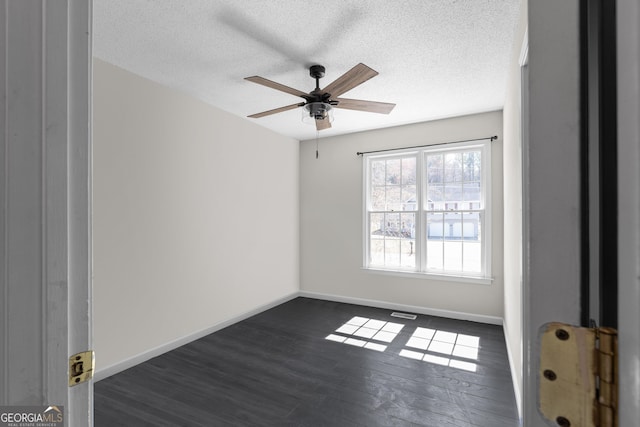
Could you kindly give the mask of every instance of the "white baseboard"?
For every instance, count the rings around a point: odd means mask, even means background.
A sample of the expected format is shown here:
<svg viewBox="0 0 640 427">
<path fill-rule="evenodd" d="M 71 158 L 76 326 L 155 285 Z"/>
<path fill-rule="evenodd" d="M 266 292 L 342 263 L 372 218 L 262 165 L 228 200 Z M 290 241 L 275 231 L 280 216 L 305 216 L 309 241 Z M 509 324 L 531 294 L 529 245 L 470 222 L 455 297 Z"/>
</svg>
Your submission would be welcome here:
<svg viewBox="0 0 640 427">
<path fill-rule="evenodd" d="M 407 312 L 448 318 L 462 320 L 466 320 L 495 325 L 503 326 L 503 319 L 500 317 L 461 312 L 400 304 L 383 301 L 366 299 L 305 291 L 300 291 L 298 296 L 331 301 L 395 310 Z"/>
<path fill-rule="evenodd" d="M 506 325 L 503 319 L 503 330 L 505 337 L 505 341 L 512 379 L 513 386 L 520 424 L 522 426 L 523 418 L 523 410 L 521 390 L 518 386 L 516 375 L 516 365 L 510 348 L 508 339 L 509 335 Z"/>
<path fill-rule="evenodd" d="M 123 371 L 172 350 L 241 321 L 274 307 L 300 296 L 297 291 L 286 296 L 282 297 L 241 314 L 218 323 L 208 328 L 193 333 L 169 342 L 112 365 L 97 369 L 93 377 L 94 382 L 96 382 Z"/>
</svg>

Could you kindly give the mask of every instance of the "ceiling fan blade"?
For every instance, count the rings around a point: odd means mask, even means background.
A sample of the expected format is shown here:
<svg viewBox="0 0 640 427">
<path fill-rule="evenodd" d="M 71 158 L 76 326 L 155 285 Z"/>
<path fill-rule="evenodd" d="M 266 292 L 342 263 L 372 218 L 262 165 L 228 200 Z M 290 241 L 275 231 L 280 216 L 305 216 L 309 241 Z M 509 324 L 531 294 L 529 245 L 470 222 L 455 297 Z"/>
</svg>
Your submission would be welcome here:
<svg viewBox="0 0 640 427">
<path fill-rule="evenodd" d="M 266 111 L 258 113 L 251 115 L 247 116 L 250 118 L 259 118 L 270 115 L 290 110 L 306 105 L 305 104 L 304 102 L 301 103 L 299 103 L 286 106 Z"/>
<path fill-rule="evenodd" d="M 351 89 L 378 75 L 378 72 L 363 64 L 359 63 L 340 77 L 323 89 L 323 92 L 329 93 L 333 99 L 337 97 Z"/>
<path fill-rule="evenodd" d="M 319 131 L 326 129 L 331 128 L 331 124 L 329 119 L 328 117 L 324 119 L 317 119 L 315 120 L 316 124 L 316 129 Z"/>
<path fill-rule="evenodd" d="M 388 114 L 392 111 L 396 104 L 390 103 L 379 102 L 362 100 L 342 98 L 336 98 L 335 100 L 339 103 L 334 108 L 338 108 L 354 110 L 377 113 L 384 114 Z"/>
<path fill-rule="evenodd" d="M 307 99 L 305 98 L 309 96 L 309 94 L 276 82 L 257 76 L 253 76 L 251 77 L 246 77 L 245 80 L 246 80 L 269 87 L 278 90 L 297 96 Z"/>
</svg>

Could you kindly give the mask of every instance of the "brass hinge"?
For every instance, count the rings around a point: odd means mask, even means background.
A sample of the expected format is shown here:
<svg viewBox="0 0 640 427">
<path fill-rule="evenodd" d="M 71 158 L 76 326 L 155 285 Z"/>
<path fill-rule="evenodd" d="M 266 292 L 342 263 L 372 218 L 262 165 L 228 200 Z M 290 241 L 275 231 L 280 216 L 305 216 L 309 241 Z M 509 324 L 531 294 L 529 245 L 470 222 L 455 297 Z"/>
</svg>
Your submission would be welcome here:
<svg viewBox="0 0 640 427">
<path fill-rule="evenodd" d="M 552 426 L 609 427 L 617 427 L 618 391 L 617 330 L 610 328 L 585 328 L 554 322 L 542 326 L 540 336 L 540 360 L 538 377 L 539 393 L 538 407 L 541 413 Z"/>
<path fill-rule="evenodd" d="M 73 355 L 69 357 L 69 386 L 73 386 L 88 381 L 93 377 L 95 358 L 94 351 L 90 350 Z"/>
</svg>

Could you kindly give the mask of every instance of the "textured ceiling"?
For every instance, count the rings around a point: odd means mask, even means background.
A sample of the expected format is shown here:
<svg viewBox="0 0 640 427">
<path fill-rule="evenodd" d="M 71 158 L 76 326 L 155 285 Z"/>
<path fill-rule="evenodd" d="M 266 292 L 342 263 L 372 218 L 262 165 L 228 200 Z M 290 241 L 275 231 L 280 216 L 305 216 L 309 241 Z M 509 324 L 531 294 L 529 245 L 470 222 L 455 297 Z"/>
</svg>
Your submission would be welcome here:
<svg viewBox="0 0 640 427">
<path fill-rule="evenodd" d="M 313 2 L 297 0 L 94 0 L 94 56 L 170 87 L 190 94 L 210 104 L 242 117 L 302 101 L 297 97 L 246 81 L 244 77 L 257 75 L 306 92 L 311 91 L 316 84 L 307 71 L 310 65 L 319 64 L 326 66 L 326 75 L 321 81 L 322 88 L 360 62 L 378 71 L 379 75 L 346 93 L 342 97 L 397 103 L 390 115 L 337 109 L 331 129 L 320 131 L 320 137 L 499 109 L 503 106 L 508 67 L 520 0 L 329 0 Z M 315 125 L 302 123 L 300 108 L 260 119 L 247 119 L 282 134 L 301 140 L 316 138 Z"/>
</svg>

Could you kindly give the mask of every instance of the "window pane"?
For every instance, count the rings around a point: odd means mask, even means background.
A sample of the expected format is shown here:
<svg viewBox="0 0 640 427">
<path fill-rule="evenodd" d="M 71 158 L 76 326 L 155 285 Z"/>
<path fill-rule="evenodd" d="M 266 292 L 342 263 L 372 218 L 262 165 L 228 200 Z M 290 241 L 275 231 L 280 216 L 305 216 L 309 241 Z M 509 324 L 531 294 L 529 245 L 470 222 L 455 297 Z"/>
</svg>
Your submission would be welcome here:
<svg viewBox="0 0 640 427">
<path fill-rule="evenodd" d="M 415 239 L 415 213 L 408 213 L 406 214 L 401 214 L 401 236 L 406 239 Z"/>
<path fill-rule="evenodd" d="M 481 241 L 476 241 L 474 242 L 465 242 L 464 244 L 463 271 L 469 273 L 482 273 L 481 250 Z"/>
<path fill-rule="evenodd" d="M 444 187 L 440 184 L 429 184 L 427 191 L 427 201 L 426 210 L 440 210 L 444 209 L 444 203 L 442 203 L 444 200 Z"/>
<path fill-rule="evenodd" d="M 395 213 L 385 214 L 385 267 L 396 267 L 400 266 L 400 249 L 401 225 L 400 214 Z"/>
<path fill-rule="evenodd" d="M 463 272 L 473 272 L 478 273 L 482 272 L 482 244 L 480 230 L 481 230 L 480 213 L 476 212 L 471 213 L 464 213 L 463 218 L 464 241 L 463 264 Z"/>
<path fill-rule="evenodd" d="M 444 181 L 443 158 L 443 154 L 439 154 L 435 155 L 428 155 L 426 162 L 427 164 L 426 179 L 428 183 L 441 183 Z"/>
<path fill-rule="evenodd" d="M 465 241 L 475 241 L 479 240 L 480 236 L 480 214 L 477 212 L 467 212 L 463 214 L 463 237 Z"/>
<path fill-rule="evenodd" d="M 445 240 L 444 245 L 444 270 L 453 271 L 462 271 L 462 256 L 463 242 L 450 240 Z"/>
<path fill-rule="evenodd" d="M 463 153 L 464 181 L 480 181 L 481 161 L 481 151 L 470 151 Z"/>
<path fill-rule="evenodd" d="M 406 268 L 410 268 L 415 269 L 415 240 L 411 239 L 401 239 L 401 267 Z"/>
<path fill-rule="evenodd" d="M 445 231 L 447 232 L 444 236 L 450 240 L 462 240 L 462 215 L 458 213 L 445 213 Z"/>
<path fill-rule="evenodd" d="M 479 206 L 481 199 L 481 187 L 480 182 L 470 181 L 472 182 L 465 182 L 463 187 L 462 196 L 462 200 L 469 202 L 473 202 L 473 206 Z"/>
<path fill-rule="evenodd" d="M 385 237 L 398 237 L 400 232 L 400 213 L 389 213 L 385 215 Z"/>
<path fill-rule="evenodd" d="M 416 157 L 411 157 L 409 158 L 402 158 L 402 185 L 412 185 L 416 183 Z"/>
<path fill-rule="evenodd" d="M 402 202 L 402 194 L 400 186 L 388 186 L 386 192 L 386 206 L 385 210 L 401 210 Z"/>
<path fill-rule="evenodd" d="M 444 178 L 446 183 L 453 182 L 462 182 L 462 153 L 446 153 L 444 156 Z"/>
<path fill-rule="evenodd" d="M 384 214 L 380 213 L 375 213 L 370 215 L 370 225 L 369 229 L 370 229 L 372 235 L 384 235 L 385 229 Z"/>
<path fill-rule="evenodd" d="M 427 237 L 430 239 L 442 239 L 444 236 L 444 221 L 443 223 L 444 215 L 441 213 L 428 213 L 427 216 Z"/>
<path fill-rule="evenodd" d="M 384 237 L 377 235 L 372 235 L 370 242 L 370 265 L 380 267 L 384 266 Z"/>
<path fill-rule="evenodd" d="M 396 267 L 400 266 L 400 239 L 385 237 L 385 267 Z"/>
<path fill-rule="evenodd" d="M 370 163 L 370 184 L 369 182 L 370 192 L 368 202 L 368 208 L 375 211 L 390 210 L 400 211 L 403 210 L 417 210 L 416 175 L 416 156 L 402 158 L 396 158 L 385 160 L 372 160 Z"/>
<path fill-rule="evenodd" d="M 398 185 L 401 183 L 401 159 L 392 159 L 386 161 L 386 178 L 385 180 L 387 184 Z"/>
<path fill-rule="evenodd" d="M 399 257 L 398 266 L 404 268 L 409 268 L 414 269 L 416 264 L 415 263 L 415 221 L 416 215 L 413 213 L 403 213 L 398 216 L 399 220 L 398 241 L 400 246 L 399 249 Z"/>
<path fill-rule="evenodd" d="M 426 215 L 427 219 L 427 225 L 426 229 L 427 239 L 427 269 L 442 269 L 443 265 L 443 259 L 444 225 L 443 221 L 444 219 L 444 214 L 440 213 L 430 213 Z"/>
<path fill-rule="evenodd" d="M 385 181 L 385 160 L 375 160 L 371 162 L 371 168 L 370 177 L 372 185 L 377 186 L 384 185 Z"/>
<path fill-rule="evenodd" d="M 384 266 L 384 235 L 385 229 L 384 214 L 371 214 L 369 223 L 370 237 L 369 245 L 370 249 L 369 258 L 371 266 Z"/>
<path fill-rule="evenodd" d="M 403 203 L 402 210 L 408 211 L 417 210 L 416 193 L 416 185 L 409 185 L 402 188 L 402 199 Z"/>
<path fill-rule="evenodd" d="M 371 197 L 371 210 L 385 210 L 386 191 L 384 186 L 381 187 L 373 187 Z"/>
<path fill-rule="evenodd" d="M 370 214 L 370 220 L 369 227 L 371 231 L 369 243 L 370 250 L 369 257 L 369 264 L 372 266 L 392 268 L 408 268 L 415 269 L 415 221 L 416 215 L 413 213 L 382 213 L 378 214 Z"/>
<path fill-rule="evenodd" d="M 449 203 L 456 203 L 462 200 L 462 184 L 455 183 L 447 183 L 444 188 L 444 200 Z M 457 209 L 457 207 L 450 207 L 447 209 Z"/>
</svg>

